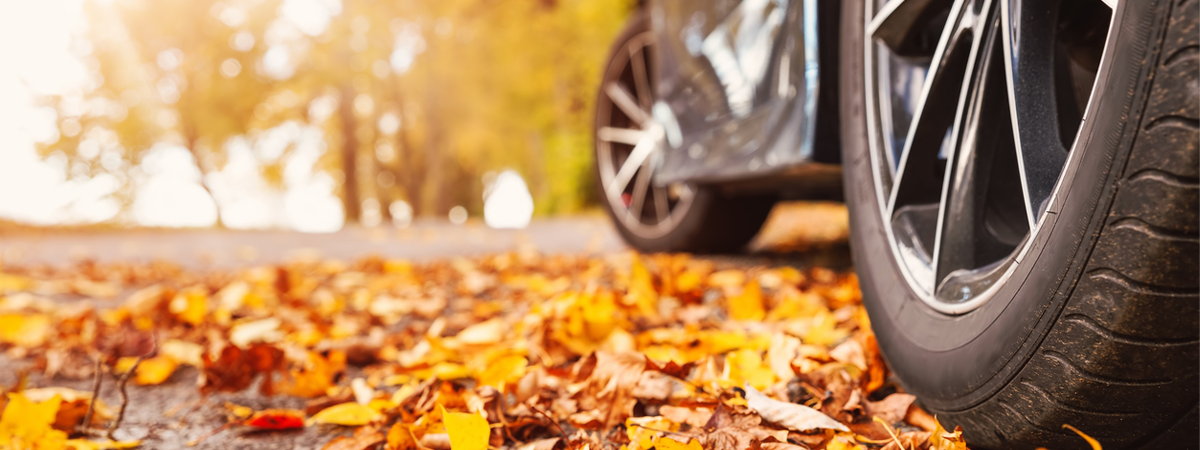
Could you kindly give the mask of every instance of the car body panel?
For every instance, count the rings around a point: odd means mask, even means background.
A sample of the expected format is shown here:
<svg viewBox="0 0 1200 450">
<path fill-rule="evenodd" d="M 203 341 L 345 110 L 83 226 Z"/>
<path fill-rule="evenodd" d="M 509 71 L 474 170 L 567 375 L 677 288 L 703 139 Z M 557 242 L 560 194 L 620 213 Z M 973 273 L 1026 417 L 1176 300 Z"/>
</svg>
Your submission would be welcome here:
<svg viewBox="0 0 1200 450">
<path fill-rule="evenodd" d="M 658 102 L 654 109 L 655 118 L 668 127 L 667 149 L 655 181 L 663 184 L 679 181 L 722 183 L 807 171 L 797 169 L 814 162 L 837 163 L 837 156 L 819 155 L 816 149 L 830 146 L 819 138 L 818 125 L 827 123 L 817 117 L 835 115 L 820 111 L 822 104 L 836 104 L 836 92 L 821 93 L 821 82 L 833 74 L 821 74 L 821 59 L 836 59 L 836 55 L 822 55 L 820 31 L 829 36 L 837 27 L 818 27 L 819 0 L 656 0 L 647 5 L 658 46 L 654 64 Z M 823 153 L 840 154 L 836 147 Z M 821 6 L 838 4 L 823 0 Z"/>
</svg>

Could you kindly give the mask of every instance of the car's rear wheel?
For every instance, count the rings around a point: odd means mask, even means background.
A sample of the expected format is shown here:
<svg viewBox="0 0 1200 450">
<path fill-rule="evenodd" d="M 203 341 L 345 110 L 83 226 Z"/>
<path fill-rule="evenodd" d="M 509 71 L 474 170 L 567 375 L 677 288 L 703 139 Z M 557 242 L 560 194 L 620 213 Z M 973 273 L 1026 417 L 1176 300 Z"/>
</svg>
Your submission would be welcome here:
<svg viewBox="0 0 1200 450">
<path fill-rule="evenodd" d="M 852 245 L 867 307 L 884 353 L 903 385 L 947 426 L 963 425 L 971 443 L 990 448 L 1081 448 L 1087 445 L 1062 425 L 1075 425 L 1111 448 L 1194 448 L 1197 444 L 1198 352 L 1198 209 L 1197 0 L 869 0 L 843 2 L 841 75 L 846 196 L 852 219 Z"/>
<path fill-rule="evenodd" d="M 717 252 L 734 251 L 744 246 L 761 227 L 774 201 L 767 197 L 727 197 L 713 187 L 681 182 L 666 184 L 656 182 L 655 177 L 667 147 L 667 131 L 655 116 L 656 100 L 654 96 L 653 55 L 655 43 L 645 11 L 638 11 L 616 41 L 610 54 L 597 100 L 594 133 L 596 171 L 602 202 L 623 238 L 635 248 L 648 252 L 680 251 L 701 252 Z"/>
</svg>

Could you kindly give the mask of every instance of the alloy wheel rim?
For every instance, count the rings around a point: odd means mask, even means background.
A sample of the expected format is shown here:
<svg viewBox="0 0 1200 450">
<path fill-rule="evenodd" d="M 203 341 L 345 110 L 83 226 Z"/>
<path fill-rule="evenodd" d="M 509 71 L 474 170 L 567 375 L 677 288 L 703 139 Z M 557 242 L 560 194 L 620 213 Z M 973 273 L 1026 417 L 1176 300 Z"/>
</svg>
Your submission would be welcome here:
<svg viewBox="0 0 1200 450">
<path fill-rule="evenodd" d="M 891 251 L 909 286 L 926 304 L 943 313 L 962 314 L 983 305 L 1012 272 L 1039 228 L 1075 149 L 1076 136 L 1090 106 L 1115 13 L 1112 5 L 1100 0 L 878 0 L 866 8 L 864 46 L 869 141 L 873 179 Z"/>
<path fill-rule="evenodd" d="M 597 107 L 595 143 L 597 163 L 602 192 L 615 216 L 627 230 L 640 237 L 649 239 L 661 237 L 674 229 L 690 207 L 694 197 L 694 189 L 686 183 L 658 184 L 653 179 L 662 163 L 662 152 L 666 145 L 666 132 L 653 113 L 655 106 L 652 71 L 653 34 L 644 32 L 627 41 L 615 54 L 606 73 Z"/>
</svg>

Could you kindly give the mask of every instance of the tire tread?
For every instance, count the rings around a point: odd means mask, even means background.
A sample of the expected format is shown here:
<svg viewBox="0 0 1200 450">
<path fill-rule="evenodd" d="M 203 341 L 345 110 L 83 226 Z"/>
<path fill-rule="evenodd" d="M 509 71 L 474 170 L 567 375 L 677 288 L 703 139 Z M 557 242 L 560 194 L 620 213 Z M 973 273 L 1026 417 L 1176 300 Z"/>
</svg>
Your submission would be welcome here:
<svg viewBox="0 0 1200 450">
<path fill-rule="evenodd" d="M 1195 413 L 1200 395 L 1200 280 L 1196 277 L 1200 269 L 1200 183 L 1198 77 L 1200 50 L 1196 1 L 1175 1 L 1162 37 L 1158 62 L 1151 73 L 1144 113 L 1126 160 L 1114 162 L 1114 170 L 1124 170 L 1117 180 L 1106 220 L 1095 239 L 1095 246 L 1074 291 L 1036 356 L 993 398 L 967 410 L 940 412 L 953 423 L 963 423 L 970 439 L 990 448 L 1052 447 L 1057 449 L 1088 448 L 1081 438 L 1057 426 L 1071 424 L 1101 441 L 1105 449 L 1140 448 L 1196 448 L 1197 424 L 1180 418 Z"/>
</svg>

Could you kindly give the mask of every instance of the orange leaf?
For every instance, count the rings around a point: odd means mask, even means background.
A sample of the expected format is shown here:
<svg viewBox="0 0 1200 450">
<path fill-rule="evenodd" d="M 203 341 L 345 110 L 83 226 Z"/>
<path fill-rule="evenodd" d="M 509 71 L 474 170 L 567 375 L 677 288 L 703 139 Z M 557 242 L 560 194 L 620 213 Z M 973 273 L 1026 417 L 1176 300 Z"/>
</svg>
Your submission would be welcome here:
<svg viewBox="0 0 1200 450">
<path fill-rule="evenodd" d="M 304 421 L 304 414 L 302 411 L 289 409 L 269 409 L 257 412 L 243 422 L 244 425 L 260 429 L 277 430 L 301 428 L 305 426 Z"/>
</svg>

